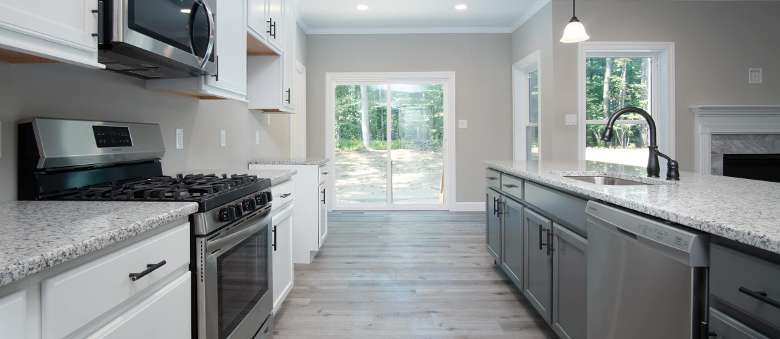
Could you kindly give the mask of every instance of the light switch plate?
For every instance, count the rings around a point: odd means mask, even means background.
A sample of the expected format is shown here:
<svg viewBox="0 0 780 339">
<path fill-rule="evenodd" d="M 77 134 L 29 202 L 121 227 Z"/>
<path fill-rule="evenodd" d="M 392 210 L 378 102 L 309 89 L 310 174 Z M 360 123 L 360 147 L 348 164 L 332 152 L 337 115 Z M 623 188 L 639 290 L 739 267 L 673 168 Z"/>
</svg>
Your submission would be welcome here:
<svg viewBox="0 0 780 339">
<path fill-rule="evenodd" d="M 565 125 L 570 126 L 576 126 L 578 123 L 576 114 L 566 114 L 565 117 Z"/>
<path fill-rule="evenodd" d="M 468 127 L 468 120 L 458 120 L 458 128 L 463 129 L 467 129 Z"/>
<path fill-rule="evenodd" d="M 260 145 L 260 143 L 261 135 L 260 130 L 256 130 L 255 137 L 255 143 L 256 145 Z"/>
<path fill-rule="evenodd" d="M 222 129 L 221 131 L 220 129 L 220 146 L 224 148 L 225 147 L 227 146 L 226 137 L 226 130 Z"/>
<path fill-rule="evenodd" d="M 177 150 L 181 150 L 184 149 L 184 130 L 182 129 L 176 129 L 176 148 Z"/>
<path fill-rule="evenodd" d="M 763 72 L 762 68 L 749 68 L 749 84 L 762 84 L 763 82 Z"/>
</svg>

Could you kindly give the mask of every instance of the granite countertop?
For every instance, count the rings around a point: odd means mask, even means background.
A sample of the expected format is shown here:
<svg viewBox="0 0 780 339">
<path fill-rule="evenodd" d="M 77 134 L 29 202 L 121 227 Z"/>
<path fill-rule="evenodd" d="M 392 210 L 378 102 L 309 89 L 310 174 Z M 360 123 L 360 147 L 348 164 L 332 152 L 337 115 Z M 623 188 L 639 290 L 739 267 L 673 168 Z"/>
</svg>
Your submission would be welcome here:
<svg viewBox="0 0 780 339">
<path fill-rule="evenodd" d="M 772 252 L 780 255 L 780 183 L 775 183 L 685 172 L 681 172 L 681 180 L 677 182 L 646 178 L 644 168 L 628 166 L 613 166 L 596 163 L 569 165 L 532 165 L 507 161 L 487 161 L 488 167 L 536 182 L 629 209 Z M 620 186 L 607 186 L 588 183 L 564 177 L 571 175 L 609 175 L 647 182 L 656 185 Z M 665 177 L 663 167 L 661 177 Z"/>
<path fill-rule="evenodd" d="M 154 202 L 101 202 L 15 201 L 0 204 L 0 287 L 4 286 L 24 278 L 97 251 L 119 242 L 129 239 L 197 212 L 197 203 Z"/>
<path fill-rule="evenodd" d="M 331 160 L 327 158 L 310 157 L 312 158 L 281 159 L 262 159 L 253 161 L 249 164 L 275 165 L 310 165 L 323 166 Z"/>
<path fill-rule="evenodd" d="M 234 174 L 245 175 L 254 175 L 260 178 L 267 178 L 271 180 L 271 185 L 274 186 L 287 181 L 297 174 L 297 170 L 282 169 L 266 170 L 258 170 L 238 169 L 232 168 L 234 169 L 203 169 L 186 171 L 181 174 L 191 174 L 200 173 L 221 175 L 223 173 L 231 175 Z"/>
</svg>

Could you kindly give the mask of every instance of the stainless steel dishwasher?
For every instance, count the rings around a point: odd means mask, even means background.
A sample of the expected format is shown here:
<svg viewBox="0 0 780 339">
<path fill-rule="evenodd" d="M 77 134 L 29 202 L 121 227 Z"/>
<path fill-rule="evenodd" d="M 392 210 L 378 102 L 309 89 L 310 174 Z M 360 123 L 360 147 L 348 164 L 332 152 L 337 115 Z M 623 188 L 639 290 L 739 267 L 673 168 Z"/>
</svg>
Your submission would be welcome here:
<svg viewBox="0 0 780 339">
<path fill-rule="evenodd" d="M 588 339 L 693 339 L 706 338 L 707 285 L 709 260 L 708 255 L 708 237 L 704 234 L 687 230 L 616 208 L 591 201 L 587 204 L 588 226 L 587 277 Z"/>
</svg>

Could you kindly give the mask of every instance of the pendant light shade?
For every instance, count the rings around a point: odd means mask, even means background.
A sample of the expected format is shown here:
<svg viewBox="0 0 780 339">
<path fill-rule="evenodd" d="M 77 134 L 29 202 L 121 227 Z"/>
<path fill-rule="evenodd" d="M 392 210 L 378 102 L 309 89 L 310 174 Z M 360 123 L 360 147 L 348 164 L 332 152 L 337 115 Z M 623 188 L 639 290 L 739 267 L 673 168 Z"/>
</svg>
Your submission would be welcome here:
<svg viewBox="0 0 780 339">
<path fill-rule="evenodd" d="M 590 36 L 588 35 L 584 26 L 579 20 L 576 16 L 576 0 L 572 0 L 573 6 L 573 13 L 572 17 L 570 21 L 567 25 L 564 30 L 563 35 L 560 41 L 563 43 L 576 43 L 586 41 L 590 39 Z"/>
</svg>

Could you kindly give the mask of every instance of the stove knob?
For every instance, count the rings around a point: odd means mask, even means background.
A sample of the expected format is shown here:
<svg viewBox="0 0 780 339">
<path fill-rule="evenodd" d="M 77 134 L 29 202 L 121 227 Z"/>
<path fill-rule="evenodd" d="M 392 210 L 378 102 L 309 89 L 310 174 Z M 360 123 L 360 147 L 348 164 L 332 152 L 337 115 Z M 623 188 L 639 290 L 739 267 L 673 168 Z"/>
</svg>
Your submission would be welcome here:
<svg viewBox="0 0 780 339">
<path fill-rule="evenodd" d="M 267 203 L 268 202 L 272 202 L 273 198 L 272 192 L 270 191 L 266 191 L 261 193 L 266 196 Z"/>
<path fill-rule="evenodd" d="M 263 194 L 259 194 L 255 196 L 255 200 L 256 206 L 260 207 L 265 206 L 268 202 L 267 197 Z"/>
<path fill-rule="evenodd" d="M 240 204 L 237 204 L 232 206 L 233 210 L 234 208 L 236 218 L 240 218 L 243 216 L 243 212 L 242 207 Z"/>
<path fill-rule="evenodd" d="M 256 204 L 254 199 L 247 199 L 243 201 L 242 202 L 242 206 L 245 211 L 252 211 L 256 209 Z"/>
<path fill-rule="evenodd" d="M 235 215 L 234 211 L 232 207 L 224 207 L 219 210 L 219 214 L 218 218 L 220 222 L 229 222 L 234 220 L 235 219 Z"/>
</svg>

